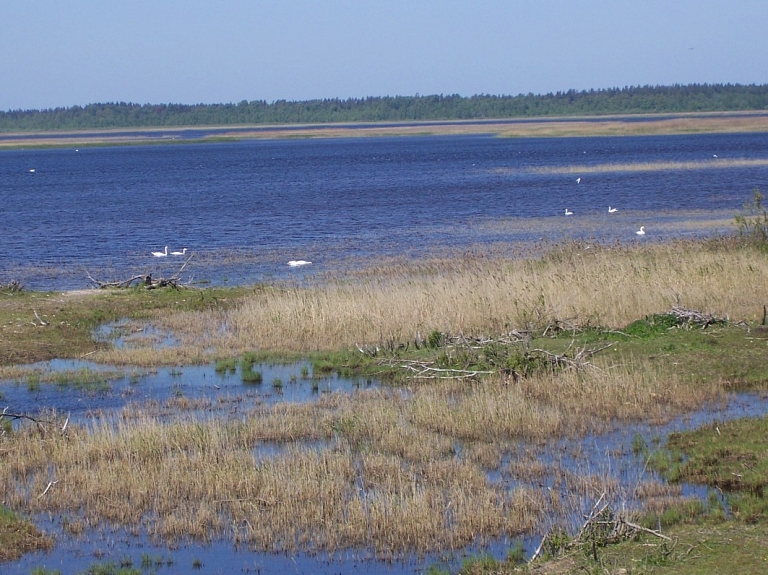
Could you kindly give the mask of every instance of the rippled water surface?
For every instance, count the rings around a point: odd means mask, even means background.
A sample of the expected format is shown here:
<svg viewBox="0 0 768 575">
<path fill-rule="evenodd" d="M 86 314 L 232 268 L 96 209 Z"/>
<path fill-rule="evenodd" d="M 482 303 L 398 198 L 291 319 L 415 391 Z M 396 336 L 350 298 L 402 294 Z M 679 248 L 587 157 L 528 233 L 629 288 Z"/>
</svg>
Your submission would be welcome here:
<svg viewBox="0 0 768 575">
<path fill-rule="evenodd" d="M 416 256 L 440 250 L 462 250 L 478 245 L 585 237 L 608 241 L 637 241 L 634 231 L 644 224 L 648 241 L 725 229 L 755 188 L 768 183 L 768 138 L 764 133 L 678 136 L 547 138 L 538 139 L 473 136 L 280 140 L 206 144 L 0 151 L 0 282 L 21 277 L 28 288 L 68 289 L 92 286 L 85 272 L 106 282 L 145 273 L 168 276 L 181 265 L 181 257 L 152 258 L 151 251 L 187 249 L 196 256 L 186 270 L 188 279 L 234 284 L 330 269 L 350 260 L 404 255 Z M 296 269 L 285 265 L 291 259 L 311 260 L 313 266 Z M 620 211 L 608 216 L 609 204 Z M 565 218 L 565 207 L 575 214 Z"/>
</svg>

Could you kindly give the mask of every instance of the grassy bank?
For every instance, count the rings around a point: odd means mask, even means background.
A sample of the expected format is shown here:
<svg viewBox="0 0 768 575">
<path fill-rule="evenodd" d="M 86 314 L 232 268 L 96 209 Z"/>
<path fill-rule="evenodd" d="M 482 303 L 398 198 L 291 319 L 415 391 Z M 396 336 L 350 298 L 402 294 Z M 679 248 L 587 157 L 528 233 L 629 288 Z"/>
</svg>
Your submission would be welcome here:
<svg viewBox="0 0 768 575">
<path fill-rule="evenodd" d="M 637 247 L 567 244 L 551 250 L 545 257 L 515 260 L 469 255 L 465 257 L 367 269 L 315 287 L 267 286 L 258 289 L 229 308 L 165 313 L 155 326 L 174 333 L 184 341 L 184 350 L 154 349 L 151 344 L 120 350 L 98 350 L 91 357 L 99 362 L 147 365 L 172 361 L 177 357 L 205 355 L 205 350 L 220 358 L 252 351 L 283 353 L 336 352 L 364 346 L 390 349 L 423 343 L 432 332 L 494 337 L 515 330 L 540 330 L 561 320 L 574 325 L 619 328 L 647 315 L 665 311 L 675 304 L 746 322 L 760 320 L 766 300 L 763 287 L 768 279 L 768 256 L 759 248 L 729 239 L 709 242 L 685 242 Z"/>
<path fill-rule="evenodd" d="M 147 320 L 176 311 L 200 311 L 212 308 L 223 310 L 250 290 L 242 288 L 197 290 L 86 290 L 74 292 L 30 292 L 13 286 L 0 286 L 0 378 L 3 368 L 53 359 L 81 358 L 110 347 L 109 343 L 94 340 L 94 329 L 103 324 L 129 317 L 139 320 Z"/>
</svg>

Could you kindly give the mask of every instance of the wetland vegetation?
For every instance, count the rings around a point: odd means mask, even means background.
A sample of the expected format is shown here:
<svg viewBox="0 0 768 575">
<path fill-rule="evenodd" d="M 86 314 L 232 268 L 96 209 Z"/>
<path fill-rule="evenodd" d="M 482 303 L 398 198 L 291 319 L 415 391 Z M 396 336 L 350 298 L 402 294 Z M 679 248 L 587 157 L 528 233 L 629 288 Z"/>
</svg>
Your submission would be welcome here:
<svg viewBox="0 0 768 575">
<path fill-rule="evenodd" d="M 69 294 L 0 289 L 0 379 L 23 381 L 37 360 L 84 357 L 107 365 L 148 367 L 212 362 L 222 371 L 239 369 L 258 386 L 257 361 L 310 358 L 314 370 L 375 376 L 393 385 L 351 394 L 325 394 L 313 403 L 260 406 L 236 417 L 199 419 L 181 409 L 175 419 L 161 418 L 151 406 L 131 405 L 111 416 L 70 423 L 63 413 L 3 415 L 0 439 L 0 537 L 34 527 L 24 518 L 44 514 L 61 517 L 65 531 L 74 535 L 105 524 L 144 533 L 161 542 L 227 540 L 266 552 L 341 552 L 359 548 L 382 560 L 464 548 L 481 542 L 547 532 L 536 561 L 528 565 L 514 548 L 506 561 L 484 556 L 464 564 L 462 573 L 519 572 L 710 572 L 720 565 L 742 565 L 745 573 L 762 565 L 768 551 L 764 536 L 765 421 L 724 422 L 661 442 L 639 437 L 631 448 L 669 483 L 646 477 L 628 493 L 594 467 L 576 471 L 557 458 L 539 457 L 549 441 L 602 433 L 635 421 L 660 422 L 724 401 L 732 391 L 765 392 L 768 378 L 765 286 L 768 278 L 763 199 L 757 195 L 736 236 L 631 246 L 575 242 L 558 245 L 539 256 L 510 259 L 474 252 L 459 258 L 387 263 L 301 285 L 281 283 L 233 289 L 101 290 Z M 630 537 L 613 540 L 610 531 L 575 529 L 570 519 L 587 504 L 599 525 L 638 525 Z M 134 337 L 130 346 L 113 346 L 93 338 L 97 326 L 118 320 Z M 713 494 L 705 501 L 683 497 L 679 482 L 710 484 Z M 174 345 L 157 345 L 157 334 L 172 334 Z M 641 502 L 638 508 L 613 505 L 631 499 Z"/>
</svg>

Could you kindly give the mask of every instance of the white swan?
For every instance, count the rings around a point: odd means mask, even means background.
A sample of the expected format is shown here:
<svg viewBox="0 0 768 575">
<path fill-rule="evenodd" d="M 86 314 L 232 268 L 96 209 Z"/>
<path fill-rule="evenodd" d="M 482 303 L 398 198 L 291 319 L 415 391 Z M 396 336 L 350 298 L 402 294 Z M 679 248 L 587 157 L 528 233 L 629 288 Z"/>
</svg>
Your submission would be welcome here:
<svg viewBox="0 0 768 575">
<path fill-rule="evenodd" d="M 171 252 L 171 255 L 185 255 L 187 248 L 183 248 L 183 250 L 181 251 L 175 251 Z"/>
<path fill-rule="evenodd" d="M 608 208 L 608 212 L 611 213 L 615 213 L 617 210 L 617 208 L 612 208 L 610 205 Z"/>
<path fill-rule="evenodd" d="M 568 216 L 573 214 L 573 212 L 568 210 L 566 207 L 565 211 L 565 215 Z"/>
<path fill-rule="evenodd" d="M 635 232 L 638 235 L 645 235 L 645 233 L 644 226 L 641 226 L 639 230 Z"/>
<path fill-rule="evenodd" d="M 311 261 L 299 260 L 292 260 L 288 262 L 288 265 L 292 267 L 296 267 L 306 265 L 308 265 L 312 263 Z"/>
<path fill-rule="evenodd" d="M 152 255 L 155 257 L 166 257 L 168 254 L 168 248 L 169 247 L 165 246 L 165 251 L 163 252 L 152 252 Z"/>
<path fill-rule="evenodd" d="M 579 176 L 576 180 L 576 183 L 579 184 L 581 180 L 581 179 Z"/>
</svg>

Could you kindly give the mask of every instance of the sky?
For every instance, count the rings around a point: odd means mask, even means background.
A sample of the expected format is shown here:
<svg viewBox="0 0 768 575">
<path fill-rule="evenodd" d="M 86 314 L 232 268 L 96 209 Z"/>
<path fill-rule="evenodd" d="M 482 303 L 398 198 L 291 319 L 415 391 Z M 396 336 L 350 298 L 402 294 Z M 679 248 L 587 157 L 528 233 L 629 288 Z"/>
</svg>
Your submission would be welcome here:
<svg viewBox="0 0 768 575">
<path fill-rule="evenodd" d="M 108 102 L 206 104 L 261 100 L 267 101 L 445 94 L 473 95 L 478 94 L 511 95 L 633 86 L 701 83 L 768 84 L 768 0 L 76 0 L 3 0 L 0 9 L 0 110 L 42 109 Z"/>
</svg>

